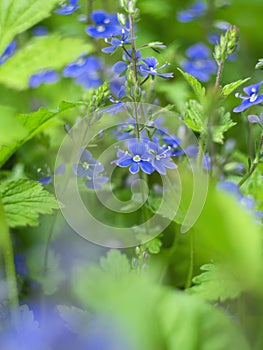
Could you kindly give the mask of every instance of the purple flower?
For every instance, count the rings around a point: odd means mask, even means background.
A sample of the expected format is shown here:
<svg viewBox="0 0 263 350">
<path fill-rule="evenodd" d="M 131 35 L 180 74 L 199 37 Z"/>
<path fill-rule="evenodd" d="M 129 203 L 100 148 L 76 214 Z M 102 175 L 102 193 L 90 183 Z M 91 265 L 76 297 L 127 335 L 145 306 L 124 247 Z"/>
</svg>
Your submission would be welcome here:
<svg viewBox="0 0 263 350">
<path fill-rule="evenodd" d="M 166 175 L 166 168 L 174 169 L 177 168 L 176 164 L 172 162 L 170 149 L 166 147 L 162 147 L 157 144 L 159 143 L 153 142 L 148 142 L 149 152 L 151 155 L 152 153 L 151 163 L 154 169 L 159 173 L 163 175 Z"/>
<path fill-rule="evenodd" d="M 8 59 L 14 55 L 17 45 L 16 41 L 14 39 L 7 47 L 0 57 L 0 65 L 4 64 Z"/>
<path fill-rule="evenodd" d="M 73 168 L 73 172 L 76 176 L 81 178 L 85 178 L 85 184 L 88 188 L 93 189 L 102 189 L 101 185 L 109 180 L 108 179 L 108 178 L 101 175 L 101 174 L 104 170 L 104 168 L 102 164 L 92 157 L 92 155 L 88 150 L 84 149 L 83 148 L 80 152 L 79 157 L 79 162 L 77 163 L 73 163 L 72 168 Z"/>
<path fill-rule="evenodd" d="M 141 60 L 145 63 L 138 66 L 140 72 L 142 76 L 147 76 L 149 75 L 153 77 L 155 76 L 159 76 L 163 78 L 171 78 L 173 77 L 173 73 L 159 73 L 158 71 L 164 68 L 170 64 L 167 63 L 165 64 L 158 68 L 157 69 L 158 63 L 158 62 L 156 58 L 154 57 L 149 57 Z"/>
<path fill-rule="evenodd" d="M 248 117 L 248 121 L 251 123 L 256 123 L 262 127 L 263 129 L 263 113 L 261 113 L 260 116 L 254 115 L 249 115 Z"/>
<path fill-rule="evenodd" d="M 124 29 L 122 29 L 122 34 L 120 39 L 118 38 L 112 38 L 111 41 L 107 41 L 107 38 L 105 42 L 112 46 L 101 49 L 103 50 L 102 51 L 102 52 L 107 53 L 113 53 L 119 47 L 121 47 L 125 45 L 130 44 L 133 39 L 130 38 L 129 33 Z"/>
<path fill-rule="evenodd" d="M 140 169 L 147 174 L 151 174 L 154 170 L 153 165 L 152 167 L 151 161 L 152 155 L 149 153 L 147 145 L 143 142 L 139 141 L 135 141 L 135 142 L 129 144 L 128 148 L 129 152 L 119 151 L 118 154 L 119 159 L 115 160 L 114 163 L 121 167 L 129 167 L 129 170 L 131 174 L 135 174 L 139 172 Z"/>
<path fill-rule="evenodd" d="M 95 88 L 99 87 L 102 83 L 100 76 L 100 71 L 102 67 L 102 62 L 95 57 L 96 56 L 91 56 L 87 57 L 83 56 L 76 61 L 69 64 L 64 68 L 63 73 L 63 77 L 68 77 L 75 78 L 76 83 L 88 89 L 91 88 Z"/>
<path fill-rule="evenodd" d="M 78 0 L 69 0 L 69 2 L 62 5 L 60 9 L 56 10 L 55 13 L 62 15 L 69 15 L 76 11 L 80 6 L 78 4 Z"/>
<path fill-rule="evenodd" d="M 202 43 L 197 43 L 187 49 L 186 54 L 188 58 L 182 64 L 182 68 L 188 73 L 192 75 L 204 83 L 210 79 L 210 75 L 214 74 L 216 71 L 216 63 L 211 57 L 210 51 L 208 47 Z"/>
<path fill-rule="evenodd" d="M 45 83 L 48 84 L 52 84 L 60 80 L 58 73 L 54 70 L 50 69 L 51 70 L 45 70 L 38 73 L 32 75 L 29 80 L 29 86 L 32 88 L 36 88 Z"/>
<path fill-rule="evenodd" d="M 258 93 L 259 93 L 260 86 L 262 85 L 263 81 L 256 84 L 254 84 L 244 88 L 243 90 L 246 94 L 248 96 L 244 96 L 240 94 L 236 94 L 236 97 L 243 99 L 242 103 L 233 110 L 235 113 L 241 112 L 247 109 L 253 105 L 255 105 L 259 104 L 263 102 L 263 94 L 259 95 Z"/>
<path fill-rule="evenodd" d="M 204 16 L 206 11 L 206 4 L 203 2 L 196 2 L 187 10 L 178 12 L 177 17 L 177 21 L 185 23 L 190 22 L 197 18 Z"/>
<path fill-rule="evenodd" d="M 109 14 L 104 11 L 100 10 L 96 11 L 94 11 L 91 15 L 91 19 L 92 19 L 95 25 L 96 26 L 88 26 L 86 29 L 87 34 L 95 38 L 109 38 L 113 36 L 123 35 L 122 34 L 122 29 L 123 29 L 119 22 L 116 14 Z"/>
</svg>

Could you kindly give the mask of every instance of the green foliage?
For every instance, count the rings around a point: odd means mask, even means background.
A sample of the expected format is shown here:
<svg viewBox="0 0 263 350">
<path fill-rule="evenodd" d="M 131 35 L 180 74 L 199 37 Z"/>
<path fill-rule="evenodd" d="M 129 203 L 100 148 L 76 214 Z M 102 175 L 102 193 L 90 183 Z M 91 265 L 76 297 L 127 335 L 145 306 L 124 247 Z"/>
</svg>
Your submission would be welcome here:
<svg viewBox="0 0 263 350">
<path fill-rule="evenodd" d="M 69 329 L 73 332 L 77 334 L 81 334 L 84 335 L 87 331 L 88 325 L 87 325 L 90 320 L 91 316 L 89 312 L 73 306 L 60 305 L 57 307 L 60 316 L 66 324 Z"/>
<path fill-rule="evenodd" d="M 225 62 L 225 60 L 233 54 L 236 50 L 238 43 L 239 40 L 238 29 L 236 26 L 230 26 L 228 30 L 227 30 L 225 34 L 220 36 L 220 42 L 215 46 L 214 53 L 214 57 L 218 65 Z"/>
<path fill-rule="evenodd" d="M 22 179 L 15 181 L 9 181 L 3 182 L 0 186 L 0 192 L 7 222 L 10 227 L 25 226 L 27 225 L 34 226 L 38 224 L 38 220 L 39 214 L 51 214 L 53 210 L 59 208 L 58 204 L 54 196 L 45 190 L 41 184 L 37 182 L 24 179 Z"/>
<path fill-rule="evenodd" d="M 86 103 L 76 103 L 62 102 L 57 109 L 53 110 L 48 110 L 42 107 L 37 111 L 32 113 L 26 114 L 20 114 L 16 116 L 16 121 L 14 117 L 15 124 L 13 125 L 20 124 L 23 129 L 23 133 L 19 133 L 14 136 L 11 129 L 7 131 L 6 138 L 9 138 L 9 135 L 13 135 L 13 138 L 10 137 L 10 142 L 6 145 L 0 145 L 0 167 L 11 157 L 14 152 L 26 142 L 42 131 L 46 128 L 58 122 L 55 118 L 61 113 L 65 111 L 75 107 L 79 105 L 83 105 Z"/>
<path fill-rule="evenodd" d="M 236 125 L 236 123 L 232 121 L 230 112 L 225 113 L 225 111 L 224 107 L 222 107 L 217 110 L 218 114 L 217 118 L 218 120 L 218 124 L 213 125 L 212 128 L 212 137 L 214 142 L 222 144 L 224 139 L 224 133 L 226 132 L 234 126 Z"/>
<path fill-rule="evenodd" d="M 258 62 L 255 67 L 257 69 L 263 69 L 263 59 L 259 59 Z"/>
<path fill-rule="evenodd" d="M 22 139 L 27 137 L 27 131 L 20 121 L 15 117 L 16 113 L 15 109 L 9 106 L 0 106 L 0 122 L 1 126 L 0 131 L 0 148 L 2 144 L 3 145 L 7 146 L 11 144 L 18 138 Z"/>
<path fill-rule="evenodd" d="M 185 124 L 191 129 L 196 132 L 202 133 L 205 132 L 206 128 L 206 124 L 207 118 L 205 117 L 203 108 L 201 104 L 195 100 L 190 100 L 186 105 L 186 110 L 185 114 L 184 119 Z"/>
<path fill-rule="evenodd" d="M 81 54 L 91 52 L 91 45 L 85 43 L 81 39 L 75 38 L 62 38 L 57 35 L 53 35 L 51 36 L 37 37 L 33 39 L 16 54 L 7 61 L 4 65 L 0 66 L 0 83 L 4 84 L 11 88 L 19 90 L 27 89 L 30 76 L 42 70 L 49 69 L 56 69 L 58 70 L 62 68 L 67 64 L 78 58 Z"/>
<path fill-rule="evenodd" d="M 182 75 L 183 75 L 186 80 L 190 85 L 192 88 L 197 98 L 201 100 L 205 95 L 206 94 L 206 90 L 205 89 L 197 79 L 193 76 L 185 72 L 178 68 L 178 69 Z"/>
<path fill-rule="evenodd" d="M 250 80 L 250 78 L 246 78 L 246 79 L 236 81 L 226 85 L 222 88 L 222 93 L 224 97 L 225 95 L 225 97 L 229 95 L 236 89 L 243 84 L 249 80 Z"/>
<path fill-rule="evenodd" d="M 57 2 L 57 0 L 0 0 L 0 14 L 1 12 L 0 21 L 0 53 L 2 53 L 10 42 L 13 40 L 16 35 L 26 30 L 36 24 L 40 21 L 49 16 L 54 6 Z"/>
<path fill-rule="evenodd" d="M 203 272 L 193 278 L 194 286 L 190 289 L 190 293 L 193 293 L 198 295 L 209 301 L 219 301 L 223 302 L 228 299 L 234 299 L 241 293 L 243 288 L 242 283 L 236 280 L 235 276 L 231 274 L 225 266 L 221 264 L 207 264 L 200 267 Z"/>
</svg>

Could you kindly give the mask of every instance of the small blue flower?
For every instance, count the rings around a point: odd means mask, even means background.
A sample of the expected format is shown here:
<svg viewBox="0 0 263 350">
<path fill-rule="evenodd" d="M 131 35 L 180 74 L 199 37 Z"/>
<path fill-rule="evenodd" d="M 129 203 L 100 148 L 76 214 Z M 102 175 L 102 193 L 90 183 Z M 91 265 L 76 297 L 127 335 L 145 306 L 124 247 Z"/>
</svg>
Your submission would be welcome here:
<svg viewBox="0 0 263 350">
<path fill-rule="evenodd" d="M 129 170 L 131 174 L 135 174 L 139 172 L 140 169 L 147 174 L 151 174 L 154 170 L 153 165 L 152 167 L 151 161 L 152 155 L 149 153 L 147 145 L 143 142 L 139 141 L 135 141 L 135 142 L 129 144 L 128 148 L 129 152 L 119 151 L 118 154 L 119 159 L 115 160 L 114 163 L 119 166 L 122 167 L 129 167 Z"/>
<path fill-rule="evenodd" d="M 102 51 L 102 52 L 107 53 L 114 53 L 117 49 L 118 47 L 122 47 L 128 44 L 130 44 L 133 39 L 131 38 L 130 37 L 129 32 L 124 29 L 122 29 L 122 34 L 120 39 L 118 38 L 112 38 L 111 41 L 107 41 L 107 38 L 105 42 L 112 46 L 101 49 L 103 50 Z"/>
<path fill-rule="evenodd" d="M 63 3 L 60 9 L 56 10 L 55 13 L 62 15 L 69 15 L 76 11 L 80 6 L 78 4 L 78 0 L 69 0 L 69 2 L 67 3 Z"/>
<path fill-rule="evenodd" d="M 184 152 L 183 150 L 179 148 L 181 143 L 181 139 L 174 135 L 164 135 L 162 141 L 168 146 L 170 150 L 171 156 L 175 156 L 179 155 L 184 154 Z"/>
<path fill-rule="evenodd" d="M 40 170 L 40 174 L 44 176 L 44 177 L 38 179 L 37 181 L 41 183 L 42 185 L 46 185 L 51 183 L 53 179 L 53 174 L 52 176 L 51 171 L 49 167 L 47 167 L 47 173 L 41 171 L 41 169 L 38 170 Z M 64 174 L 65 172 L 65 163 L 61 163 L 54 171 L 54 175 L 60 174 Z"/>
<path fill-rule="evenodd" d="M 16 41 L 14 39 L 7 47 L 0 57 L 0 65 L 4 64 L 8 59 L 14 55 L 17 45 Z"/>
<path fill-rule="evenodd" d="M 254 84 L 244 88 L 243 90 L 247 96 L 244 96 L 240 94 L 236 94 L 236 97 L 243 99 L 242 103 L 233 110 L 235 113 L 241 112 L 245 110 L 254 105 L 255 105 L 259 104 L 263 102 L 263 94 L 259 95 L 259 91 L 261 84 L 262 86 L 263 81 L 256 84 Z"/>
<path fill-rule="evenodd" d="M 211 57 L 210 51 L 208 47 L 202 43 L 197 43 L 187 49 L 186 54 L 189 59 L 184 61 L 182 65 L 183 70 L 192 75 L 204 83 L 210 79 L 210 75 L 214 74 L 216 71 L 216 63 Z"/>
<path fill-rule="evenodd" d="M 177 21 L 185 23 L 190 22 L 197 18 L 204 16 L 206 11 L 206 4 L 203 2 L 196 2 L 187 10 L 178 12 L 177 17 Z"/>
<path fill-rule="evenodd" d="M 157 69 L 158 63 L 158 62 L 156 58 L 154 57 L 149 57 L 141 60 L 145 63 L 138 66 L 140 72 L 142 76 L 149 76 L 147 75 L 153 76 L 151 77 L 158 76 L 164 78 L 171 78 L 173 77 L 173 73 L 159 73 L 158 71 L 164 68 L 170 64 L 167 63 L 165 64 L 158 68 Z"/>
<path fill-rule="evenodd" d="M 84 149 L 83 148 L 80 152 L 79 157 L 79 162 L 72 165 L 73 172 L 76 176 L 81 178 L 85 178 L 85 184 L 88 188 L 93 189 L 100 189 L 102 188 L 102 184 L 108 181 L 107 177 L 101 175 L 101 174 L 104 170 L 104 168 L 102 164 L 92 157 L 92 155 L 88 150 Z"/>
<path fill-rule="evenodd" d="M 248 121 L 251 123 L 255 123 L 261 126 L 262 129 L 263 127 L 263 113 L 261 113 L 260 116 L 254 115 L 249 115 L 248 117 Z"/>
<path fill-rule="evenodd" d="M 162 147 L 155 142 L 148 142 L 149 152 L 151 155 L 152 153 L 151 163 L 154 169 L 159 173 L 163 175 L 166 175 L 166 168 L 174 169 L 178 167 L 176 165 L 173 161 L 172 162 L 170 149 L 166 147 Z"/>
<path fill-rule="evenodd" d="M 91 88 L 95 88 L 99 87 L 102 83 L 100 76 L 100 72 L 102 68 L 102 62 L 95 57 L 96 56 L 91 56 L 87 57 L 82 55 L 78 60 L 67 65 L 64 69 L 62 73 L 64 77 L 68 77 L 75 78 L 76 83 L 82 86 L 87 89 Z"/>
<path fill-rule="evenodd" d="M 58 74 L 55 70 L 49 69 L 51 70 L 45 70 L 38 73 L 32 75 L 29 80 L 29 86 L 32 88 L 36 88 L 45 83 L 48 84 L 52 84 L 58 81 L 59 81 L 60 78 Z"/>
<path fill-rule="evenodd" d="M 39 26 L 34 27 L 32 30 L 32 34 L 35 36 L 44 36 L 48 34 L 48 30 L 47 27 L 39 25 Z"/>
<path fill-rule="evenodd" d="M 128 52 L 126 54 L 124 51 L 123 58 L 122 56 L 123 61 L 119 61 L 113 65 L 112 70 L 116 75 L 120 76 L 127 70 L 129 65 L 132 61 L 132 56 L 131 58 L 132 52 L 132 50 L 130 49 L 126 51 Z M 138 51 L 136 53 L 136 59 L 137 63 L 141 61 L 142 57 L 141 53 L 142 52 Z M 137 65 L 138 70 L 139 69 L 139 65 Z"/>
<path fill-rule="evenodd" d="M 123 29 L 119 22 L 116 14 L 109 14 L 104 11 L 100 10 L 96 11 L 95 11 L 91 14 L 91 18 L 95 24 L 95 26 L 88 26 L 86 29 L 87 34 L 95 38 L 109 38 L 113 36 L 117 36 L 122 35 L 122 29 Z"/>
</svg>

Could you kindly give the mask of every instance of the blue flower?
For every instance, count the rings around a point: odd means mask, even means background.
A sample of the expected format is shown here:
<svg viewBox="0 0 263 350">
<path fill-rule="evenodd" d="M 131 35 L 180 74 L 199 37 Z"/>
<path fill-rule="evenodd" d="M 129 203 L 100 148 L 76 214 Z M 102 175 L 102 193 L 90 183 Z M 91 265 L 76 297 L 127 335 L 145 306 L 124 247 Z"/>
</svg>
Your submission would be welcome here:
<svg viewBox="0 0 263 350">
<path fill-rule="evenodd" d="M 36 36 L 44 36 L 48 34 L 48 30 L 47 27 L 39 25 L 39 26 L 34 27 L 32 30 L 33 35 Z"/>
<path fill-rule="evenodd" d="M 7 61 L 8 59 L 14 55 L 17 45 L 16 41 L 14 39 L 7 47 L 0 57 L 0 65 L 1 65 Z"/>
<path fill-rule="evenodd" d="M 262 85 L 263 81 L 257 84 L 254 84 L 244 88 L 243 90 L 246 94 L 248 96 L 244 96 L 240 94 L 236 94 L 236 97 L 243 99 L 242 103 L 233 110 L 235 112 L 241 112 L 245 110 L 254 105 L 255 105 L 259 104 L 263 102 L 263 94 L 259 95 L 258 93 L 259 93 L 260 86 Z"/>
<path fill-rule="evenodd" d="M 60 78 L 58 74 L 55 70 L 49 69 L 51 70 L 45 70 L 38 73 L 32 75 L 29 80 L 29 86 L 32 88 L 36 88 L 40 86 L 40 85 L 44 83 L 48 84 L 52 84 L 58 81 L 59 81 Z"/>
<path fill-rule="evenodd" d="M 181 139 L 174 135 L 164 135 L 162 141 L 169 147 L 171 155 L 174 156 L 181 155 L 179 154 L 184 154 L 184 151 L 181 149 L 179 147 L 181 143 Z"/>
<path fill-rule="evenodd" d="M 112 38 L 111 41 L 107 41 L 107 38 L 105 42 L 112 46 L 101 49 L 103 50 L 102 51 L 102 52 L 107 53 L 113 53 L 119 47 L 121 47 L 125 45 L 130 44 L 133 39 L 131 38 L 130 37 L 129 32 L 128 32 L 124 29 L 122 29 L 122 34 L 120 39 L 118 38 Z"/>
<path fill-rule="evenodd" d="M 113 36 L 123 35 L 122 34 L 122 29 L 123 29 L 119 22 L 116 14 L 109 14 L 104 11 L 100 10 L 96 11 L 95 11 L 91 14 L 91 18 L 95 24 L 95 26 L 88 26 L 86 29 L 87 34 L 95 38 L 109 38 Z"/>
<path fill-rule="evenodd" d="M 156 58 L 154 57 L 149 57 L 141 60 L 145 63 L 138 66 L 140 72 L 142 76 L 153 76 L 151 77 L 158 76 L 164 78 L 171 78 L 173 77 L 173 73 L 159 73 L 158 71 L 164 68 L 170 64 L 167 63 L 165 64 L 158 68 L 157 69 L 158 63 L 158 62 Z"/>
<path fill-rule="evenodd" d="M 56 10 L 55 13 L 62 15 L 69 15 L 76 11 L 80 6 L 78 4 L 78 0 L 69 0 L 69 2 L 67 3 L 63 3 L 60 9 Z"/>
<path fill-rule="evenodd" d="M 53 174 L 52 176 L 51 171 L 49 167 L 47 167 L 47 173 L 41 171 L 43 170 L 39 169 L 40 174 L 44 176 L 44 177 L 38 179 L 37 181 L 41 183 L 42 185 L 46 185 L 51 183 L 53 179 Z M 60 174 L 64 174 L 65 172 L 65 163 L 61 163 L 54 171 L 54 175 Z"/>
<path fill-rule="evenodd" d="M 128 68 L 129 65 L 132 61 L 132 56 L 131 58 L 132 52 L 132 50 L 131 49 L 127 50 L 127 53 L 125 53 L 125 51 L 122 57 L 123 61 L 119 61 L 114 64 L 112 68 L 112 70 L 115 74 L 119 76 L 123 74 Z M 136 62 L 140 62 L 142 58 L 141 52 L 137 50 L 136 55 Z M 137 65 L 138 70 L 139 69 L 139 65 Z"/>
<path fill-rule="evenodd" d="M 118 154 L 119 159 L 115 160 L 114 163 L 121 167 L 129 167 L 129 170 L 131 174 L 135 174 L 139 172 L 140 169 L 147 174 L 151 174 L 154 170 L 153 165 L 152 167 L 151 161 L 152 155 L 149 153 L 147 145 L 143 142 L 139 141 L 135 141 L 135 142 L 129 144 L 128 147 L 129 152 L 119 151 Z"/>
<path fill-rule="evenodd" d="M 67 65 L 64 69 L 62 73 L 64 77 L 68 77 L 75 78 L 76 83 L 88 89 L 91 88 L 95 88 L 99 87 L 102 83 L 100 76 L 100 71 L 102 67 L 102 62 L 94 56 L 87 57 L 83 56 L 78 59 L 78 60 Z"/>
<path fill-rule="evenodd" d="M 81 178 L 85 178 L 85 184 L 88 188 L 93 189 L 100 189 L 102 188 L 102 184 L 108 181 L 107 177 L 101 175 L 101 174 L 104 170 L 104 168 L 102 164 L 92 157 L 92 155 L 88 150 L 84 149 L 83 148 L 80 152 L 79 157 L 79 162 L 77 163 L 73 163 L 72 168 L 73 168 L 73 172 L 76 176 Z"/>
<path fill-rule="evenodd" d="M 261 126 L 262 129 L 263 127 L 263 113 L 261 113 L 260 116 L 254 115 L 249 115 L 248 117 L 248 121 L 251 123 L 256 123 Z"/>
<path fill-rule="evenodd" d="M 203 2 L 196 2 L 187 10 L 178 12 L 177 16 L 177 20 L 184 23 L 190 22 L 197 18 L 204 16 L 206 11 L 206 4 Z"/>
<path fill-rule="evenodd" d="M 189 59 L 184 61 L 182 64 L 182 68 L 188 73 L 192 75 L 201 81 L 205 82 L 209 80 L 211 75 L 215 73 L 217 68 L 215 61 L 211 58 L 210 51 L 208 47 L 202 43 L 197 43 L 187 49 L 186 54 Z"/>
<path fill-rule="evenodd" d="M 149 152 L 152 156 L 151 159 L 151 163 L 154 169 L 158 172 L 163 175 L 166 175 L 166 168 L 168 168 L 172 169 L 177 168 L 176 164 L 172 162 L 170 149 L 166 147 L 162 147 L 155 142 L 148 142 Z"/>
</svg>

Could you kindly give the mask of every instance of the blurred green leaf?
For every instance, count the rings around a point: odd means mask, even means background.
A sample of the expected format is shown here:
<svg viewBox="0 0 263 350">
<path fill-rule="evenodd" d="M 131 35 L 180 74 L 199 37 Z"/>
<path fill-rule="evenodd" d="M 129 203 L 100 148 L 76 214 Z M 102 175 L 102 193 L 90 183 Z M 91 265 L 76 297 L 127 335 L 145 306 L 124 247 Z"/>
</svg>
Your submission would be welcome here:
<svg viewBox="0 0 263 350">
<path fill-rule="evenodd" d="M 80 39 L 76 38 L 62 38 L 57 35 L 53 35 L 51 36 L 46 36 L 33 38 L 29 43 L 0 67 L 0 83 L 4 84 L 11 88 L 19 90 L 27 89 L 30 76 L 43 70 L 48 69 L 54 69 L 58 70 L 62 68 L 67 64 L 77 59 L 80 55 L 91 51 L 91 46 Z"/>
<path fill-rule="evenodd" d="M 222 92 L 223 96 L 227 96 L 229 95 L 236 89 L 243 84 L 249 80 L 250 80 L 250 78 L 246 78 L 246 79 L 236 81 L 226 85 L 222 88 Z"/>
<path fill-rule="evenodd" d="M 9 106 L 1 106 L 0 104 L 0 126 L 1 124 L 0 133 L 0 146 L 3 145 L 9 145 L 13 142 L 18 138 L 23 138 L 21 139 L 26 138 L 28 133 L 26 129 L 16 117 L 16 110 L 13 108 Z"/>
<path fill-rule="evenodd" d="M 85 310 L 83 310 L 74 306 L 59 305 L 57 308 L 59 312 L 60 317 L 64 320 L 68 328 L 73 332 L 77 334 L 82 335 L 86 333 L 87 331 L 87 325 L 90 320 L 91 316 L 91 314 Z"/>
<path fill-rule="evenodd" d="M 197 79 L 193 76 L 183 71 L 179 68 L 177 68 L 184 77 L 188 83 L 189 83 L 192 88 L 198 99 L 202 99 L 205 95 L 206 94 L 206 90 L 205 89 Z"/>
<path fill-rule="evenodd" d="M 38 225 L 39 214 L 51 214 L 54 208 L 58 210 L 59 206 L 54 196 L 45 190 L 44 190 L 42 185 L 38 182 L 23 179 L 15 181 L 9 181 L 3 182 L 0 186 L 0 192 L 5 212 L 7 222 L 10 227 L 24 226 L 28 225 L 33 226 Z"/>
<path fill-rule="evenodd" d="M 224 133 L 228 131 L 230 129 L 238 123 L 232 121 L 231 116 L 231 115 L 229 112 L 225 113 L 225 109 L 222 107 L 217 110 L 218 112 L 219 125 L 213 125 L 212 128 L 212 133 L 213 141 L 222 144 L 224 139 Z"/>
<path fill-rule="evenodd" d="M 186 107 L 186 111 L 185 113 L 184 120 L 185 124 L 192 130 L 196 132 L 203 133 L 206 129 L 206 117 L 205 119 L 203 108 L 200 103 L 199 103 L 195 100 L 191 100 L 187 103 Z"/>
<path fill-rule="evenodd" d="M 235 276 L 229 272 L 227 268 L 221 264 L 207 264 L 200 267 L 203 272 L 193 278 L 194 286 L 190 289 L 190 293 L 193 293 L 198 295 L 209 301 L 218 301 L 218 300 L 222 302 L 228 299 L 236 298 L 243 290 L 242 282 L 236 280 Z"/>
<path fill-rule="evenodd" d="M 0 0 L 0 54 L 4 51 L 7 46 L 14 38 L 18 34 L 26 30 L 39 22 L 50 15 L 53 8 L 58 1 L 56 0 Z"/>
</svg>

